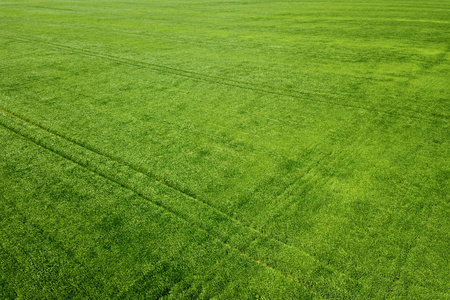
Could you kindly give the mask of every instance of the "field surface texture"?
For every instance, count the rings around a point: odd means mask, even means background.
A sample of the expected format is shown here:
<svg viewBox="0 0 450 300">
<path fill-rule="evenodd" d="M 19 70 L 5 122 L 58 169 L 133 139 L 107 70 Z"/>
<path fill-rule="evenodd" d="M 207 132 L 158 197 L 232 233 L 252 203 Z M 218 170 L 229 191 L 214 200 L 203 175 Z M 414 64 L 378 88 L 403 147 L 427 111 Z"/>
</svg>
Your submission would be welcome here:
<svg viewBox="0 0 450 300">
<path fill-rule="evenodd" d="M 0 299 L 420 299 L 450 299 L 450 246 L 449 155 L 450 1 L 352 1 L 182 0 L 0 1 Z"/>
</svg>

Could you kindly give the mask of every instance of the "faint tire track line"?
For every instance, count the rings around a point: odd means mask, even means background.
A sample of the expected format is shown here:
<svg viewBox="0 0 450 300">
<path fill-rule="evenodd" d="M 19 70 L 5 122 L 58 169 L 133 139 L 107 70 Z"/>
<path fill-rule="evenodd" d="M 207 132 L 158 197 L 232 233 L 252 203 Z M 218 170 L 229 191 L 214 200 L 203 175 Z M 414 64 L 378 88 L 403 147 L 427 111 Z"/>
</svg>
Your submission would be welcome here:
<svg viewBox="0 0 450 300">
<path fill-rule="evenodd" d="M 203 204 L 207 206 L 216 212 L 230 219 L 240 225 L 260 234 L 263 234 L 256 229 L 252 227 L 245 225 L 240 221 L 224 213 L 207 202 L 201 200 L 193 195 L 179 189 L 175 186 L 171 184 L 166 182 L 154 175 L 148 172 L 112 156 L 101 152 L 93 148 L 80 143 L 72 139 L 53 132 L 41 126 L 35 124 L 20 117 L 1 108 L 0 107 L 0 111 L 18 120 L 45 132 L 60 139 L 61 139 L 85 149 L 105 158 L 113 161 L 132 170 L 150 178 L 160 183 L 168 188 L 173 191 L 191 199 L 195 201 Z M 284 244 L 289 247 L 293 247 L 292 245 Z"/>
<path fill-rule="evenodd" d="M 184 196 L 201 203 L 209 207 L 220 214 L 225 216 L 237 223 L 254 231 L 258 232 L 257 230 L 251 227 L 245 225 L 238 220 L 224 213 L 208 203 L 200 199 L 189 193 L 184 191 L 169 183 L 148 172 L 119 159 L 107 154 L 101 152 L 91 147 L 85 145 L 72 139 L 53 132 L 41 126 L 35 124 L 24 119 L 1 108 L 0 107 L 0 111 L 18 120 L 36 128 L 42 130 L 51 135 L 76 145 L 89 151 L 113 161 L 132 170 L 150 178 L 160 183 L 173 191 L 181 194 Z"/>
<path fill-rule="evenodd" d="M 302 172 L 300 176 L 295 176 L 295 178 L 288 184 L 285 187 L 281 192 L 273 198 L 273 202 L 275 202 L 279 199 L 281 199 L 287 194 L 293 191 L 294 188 L 300 189 L 306 186 L 308 180 L 304 180 L 310 173 L 316 167 L 324 162 L 324 160 L 331 155 L 327 153 L 319 157 L 315 162 L 310 165 Z M 265 217 L 264 223 L 266 223 L 275 217 L 280 211 L 284 211 L 296 203 L 298 201 L 293 200 L 277 205 L 277 210 L 272 212 L 268 213 L 266 219 Z M 301 184 L 297 184 L 301 182 Z"/>
<path fill-rule="evenodd" d="M 0 122 L 0 125 L 12 133 L 24 139 L 30 143 L 39 147 L 50 153 L 59 157 L 65 160 L 68 160 L 85 169 L 115 184 L 120 187 L 131 191 L 138 196 L 145 199 L 149 201 L 158 207 L 174 215 L 185 222 L 189 225 L 194 227 L 204 232 L 209 236 L 227 246 L 231 249 L 233 249 L 254 261 L 271 269 L 278 271 L 286 277 L 292 280 L 297 281 L 291 276 L 273 268 L 253 258 L 246 253 L 234 247 L 223 241 L 219 238 L 211 234 L 211 233 L 186 219 L 177 212 L 166 206 L 162 204 L 157 200 L 150 196 L 125 183 L 123 183 L 116 179 L 111 176 L 103 174 L 95 169 L 90 167 L 71 158 L 53 149 L 44 145 L 6 125 Z"/>
<path fill-rule="evenodd" d="M 258 259 L 254 258 L 247 253 L 235 247 L 224 241 L 207 230 L 194 223 L 191 222 L 174 210 L 164 205 L 152 197 L 140 191 L 125 183 L 119 181 L 110 176 L 103 174 L 92 168 L 79 162 L 35 141 L 32 139 L 1 123 L 0 125 L 12 133 L 24 139 L 30 143 L 44 149 L 44 150 L 65 160 L 68 160 L 85 169 L 115 184 L 120 187 L 131 191 L 138 196 L 150 202 L 156 206 L 176 216 L 188 225 L 200 230 L 213 239 L 236 251 L 242 255 L 258 264 L 271 270 L 299 284 L 303 283 L 292 275 L 279 270 Z M 311 293 L 316 294 L 314 290 L 309 290 Z"/>
<path fill-rule="evenodd" d="M 240 226 L 248 229 L 257 234 L 267 238 L 269 237 L 257 229 L 244 224 L 240 221 L 230 216 L 216 208 L 207 202 L 202 200 L 191 194 L 180 189 L 175 186 L 140 168 L 132 165 L 118 158 L 116 158 L 108 154 L 103 153 L 96 149 L 64 136 L 53 132 L 39 125 L 37 125 L 3 109 L 0 106 L 0 112 L 3 112 L 12 117 L 18 120 L 58 138 L 64 140 L 77 146 L 92 152 L 100 156 L 115 162 L 145 176 L 156 181 L 176 193 L 178 193 L 186 197 L 204 205 L 220 215 L 229 219 Z M 324 264 L 312 255 L 299 248 L 272 237 L 270 237 L 273 240 L 289 248 L 297 249 L 321 264 Z M 308 168 L 308 172 L 321 163 L 323 159 L 329 156 L 328 153 L 321 156 L 315 164 L 314 163 Z M 350 278 L 345 274 L 335 270 L 332 271 Z M 261 264 L 265 264 L 262 261 L 254 260 Z M 134 189 L 131 187 L 125 186 L 125 188 Z M 315 150 L 312 150 L 308 153 L 311 153 Z M 329 267 L 331 266 L 327 265 L 325 266 Z"/>
<path fill-rule="evenodd" d="M 301 280 L 283 267 L 279 268 L 273 266 L 262 259 L 236 246 L 228 241 L 234 237 L 223 237 L 213 232 L 213 229 L 204 229 L 203 225 L 195 223 L 195 218 L 185 216 L 178 211 L 171 207 L 162 200 L 158 200 L 135 187 L 118 179 L 114 176 L 89 165 L 89 159 L 84 163 L 70 156 L 43 144 L 39 139 L 34 139 L 22 133 L 18 130 L 4 124 L 0 122 L 1 125 L 16 135 L 22 137 L 31 143 L 36 145 L 66 160 L 71 161 L 79 166 L 88 170 L 123 188 L 131 191 L 138 196 L 148 201 L 181 219 L 189 225 L 194 227 L 211 237 L 257 263 L 269 269 L 277 272 L 287 278 L 296 282 L 302 286 L 307 287 L 313 294 L 317 293 L 317 286 L 305 279 Z M 273 245 L 285 248 L 284 250 L 293 251 L 307 259 L 319 269 L 327 269 L 334 275 L 339 277 L 338 280 L 344 280 L 346 283 L 354 286 L 359 284 L 358 282 L 344 274 L 333 269 L 325 265 L 309 254 L 299 249 L 272 238 L 266 236 L 255 229 L 247 226 L 206 204 L 169 186 L 170 189 L 201 204 L 206 206 L 211 209 L 222 218 L 228 219 L 231 232 L 236 229 L 240 228 L 249 232 L 233 233 L 239 235 L 243 238 L 250 238 L 247 242 L 257 248 L 263 246 L 257 242 L 268 242 L 272 241 Z M 14 115 L 0 108 L 0 111 L 10 116 L 10 117 L 44 132 L 58 139 L 71 143 L 71 141 L 33 124 Z M 73 144 L 86 150 L 108 159 L 108 157 L 90 150 L 79 144 L 73 143 Z M 148 177 L 149 176 L 133 169 L 136 172 Z M 117 163 L 123 166 L 120 162 L 114 161 Z M 273 260 L 276 264 L 277 259 Z M 159 182 L 165 186 L 163 182 Z M 248 245 L 243 248 L 248 248 Z"/>
<path fill-rule="evenodd" d="M 230 86 L 249 90 L 260 93 L 289 97 L 306 101 L 362 110 L 390 115 L 422 120 L 433 121 L 437 119 L 443 119 L 448 120 L 450 116 L 442 114 L 432 113 L 428 113 L 402 108 L 389 107 L 392 111 L 371 107 L 365 106 L 361 103 L 343 103 L 332 101 L 313 98 L 318 96 L 338 100 L 345 100 L 345 98 L 335 96 L 331 94 L 306 92 L 299 91 L 275 90 L 267 86 L 258 86 L 257 84 L 206 74 L 202 74 L 197 72 L 170 67 L 148 62 L 144 62 L 128 58 L 110 55 L 88 50 L 60 44 L 22 37 L 15 37 L 0 35 L 5 38 L 31 43 L 36 43 L 46 45 L 58 49 L 69 51 L 87 56 L 99 58 L 136 67 L 140 67 L 152 69 L 158 71 L 207 82 Z"/>
</svg>

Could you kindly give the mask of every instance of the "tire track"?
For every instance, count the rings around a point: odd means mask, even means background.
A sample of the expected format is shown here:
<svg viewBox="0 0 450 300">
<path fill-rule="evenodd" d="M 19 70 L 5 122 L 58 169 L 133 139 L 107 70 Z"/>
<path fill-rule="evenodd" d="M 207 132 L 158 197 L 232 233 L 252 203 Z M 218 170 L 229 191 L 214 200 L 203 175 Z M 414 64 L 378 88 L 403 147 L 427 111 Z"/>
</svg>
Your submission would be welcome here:
<svg viewBox="0 0 450 300">
<path fill-rule="evenodd" d="M 311 163 L 303 170 L 296 169 L 289 177 L 294 177 L 290 182 L 286 184 L 280 192 L 272 197 L 271 198 L 271 204 L 269 204 L 269 207 L 276 206 L 276 208 L 272 208 L 268 210 L 268 212 L 264 214 L 264 217 L 261 222 L 262 228 L 266 226 L 268 221 L 272 219 L 282 211 L 286 211 L 286 207 L 289 207 L 297 201 L 293 200 L 286 202 L 281 202 L 277 201 L 280 199 L 282 200 L 285 195 L 288 194 L 295 188 L 299 189 L 304 187 L 307 183 L 306 177 L 310 174 L 311 170 L 315 168 L 322 163 L 329 157 L 330 153 L 325 153 L 316 159 Z M 316 150 L 317 145 L 314 150 L 309 151 L 308 156 Z M 301 183 L 299 186 L 299 181 Z"/>
<path fill-rule="evenodd" d="M 64 159 L 69 160 L 83 168 L 88 170 L 123 188 L 131 191 L 143 199 L 150 202 L 183 220 L 187 225 L 192 226 L 205 233 L 209 236 L 257 263 L 286 277 L 308 288 L 311 292 L 320 294 L 324 292 L 339 297 L 348 292 L 347 289 L 354 289 L 360 287 L 360 284 L 346 275 L 330 268 L 302 250 L 266 236 L 253 228 L 246 226 L 204 203 L 149 176 L 102 154 L 91 151 L 80 144 L 74 143 L 45 129 L 39 127 L 4 110 L 0 109 L 10 120 L 0 118 L 0 124 L 15 134 L 24 138 L 30 142 Z M 338 291 L 329 287 L 330 280 L 335 286 L 337 281 L 339 286 L 344 288 Z M 324 272 L 329 276 L 313 277 L 314 272 Z M 279 257 L 270 257 L 267 253 L 279 254 Z M 159 198 L 154 198 L 150 194 L 157 194 Z M 319 279 L 323 282 L 314 282 Z M 295 261 L 289 261 L 293 257 Z"/>
<path fill-rule="evenodd" d="M 181 194 L 185 197 L 187 197 L 194 201 L 198 202 L 208 207 L 216 212 L 221 215 L 225 216 L 235 222 L 241 226 L 246 227 L 260 234 L 263 234 L 253 227 L 248 226 L 244 224 L 240 221 L 224 213 L 207 202 L 202 200 L 198 198 L 194 195 L 180 189 L 174 185 L 167 182 L 161 179 L 155 175 L 139 167 L 135 166 L 120 159 L 99 151 L 96 149 L 81 143 L 71 138 L 53 132 L 39 125 L 37 125 L 20 117 L 1 108 L 0 107 L 0 111 L 20 121 L 45 132 L 50 135 L 63 140 L 94 153 L 99 156 L 103 157 L 116 163 L 120 165 L 128 168 L 135 172 L 136 172 L 154 180 L 163 185 L 172 191 Z M 307 171 L 309 172 L 314 166 L 310 166 Z M 316 167 L 318 165 L 321 159 L 316 163 Z M 286 246 L 293 247 L 293 246 L 286 244 Z M 314 152 L 312 150 L 310 153 Z"/>
<path fill-rule="evenodd" d="M 85 169 L 115 184 L 120 187 L 131 191 L 135 194 L 144 199 L 149 201 L 156 206 L 174 215 L 183 221 L 188 225 L 193 227 L 205 233 L 212 238 L 220 242 L 231 249 L 236 251 L 255 262 L 280 273 L 284 276 L 299 283 L 292 275 L 286 274 L 250 256 L 246 253 L 228 244 L 201 227 L 194 223 L 192 223 L 170 207 L 164 205 L 154 198 L 125 183 L 119 181 L 112 176 L 102 173 L 97 170 L 70 157 L 45 145 L 14 129 L 0 122 L 0 125 L 12 133 L 24 139 L 30 143 L 39 147 L 50 153 L 59 157 L 65 160 L 68 160 Z"/>
<path fill-rule="evenodd" d="M 133 171 L 149 178 L 163 185 L 171 191 L 183 195 L 183 196 L 203 205 L 210 209 L 219 215 L 229 219 L 239 226 L 244 227 L 251 231 L 255 234 L 267 237 L 264 233 L 253 227 L 245 224 L 229 215 L 216 208 L 207 202 L 200 199 L 187 191 L 180 189 L 175 185 L 169 183 L 161 179 L 155 175 L 139 167 L 135 166 L 120 159 L 99 151 L 99 150 L 83 144 L 71 138 L 69 138 L 58 133 L 55 133 L 44 127 L 35 124 L 20 117 L 1 108 L 0 107 L 0 112 L 2 112 L 17 120 L 43 131 L 50 135 L 91 152 L 98 156 L 114 162 Z M 317 260 L 314 256 L 294 246 L 290 245 L 275 238 L 271 237 L 275 241 L 282 244 L 286 247 L 291 247 L 303 252 L 315 260 Z M 322 159 L 327 157 L 329 155 L 324 155 L 314 164 L 308 167 L 308 172 L 320 163 Z M 134 189 L 130 186 L 123 186 L 124 188 L 131 189 L 141 197 L 140 192 Z M 308 153 L 314 153 L 313 149 Z M 87 160 L 85 164 L 88 164 Z"/>
<path fill-rule="evenodd" d="M 48 147 L 43 145 L 29 137 L 1 123 L 0 124 L 4 128 L 16 135 L 26 140 L 32 144 L 42 148 L 46 151 L 63 159 L 71 161 L 79 166 L 92 172 L 96 175 L 101 177 L 115 184 L 120 187 L 131 191 L 139 197 L 149 201 L 156 206 L 174 215 L 178 218 L 185 222 L 187 226 L 191 226 L 207 235 L 213 239 L 223 244 L 230 249 L 235 251 L 258 264 L 287 278 L 303 286 L 304 288 L 304 282 L 289 273 L 286 273 L 270 265 L 235 247 L 224 241 L 219 237 L 206 230 L 195 223 L 193 223 L 181 215 L 176 210 L 164 205 L 154 198 L 125 183 L 119 181 L 110 176 L 101 173 L 90 167 L 60 153 Z M 317 291 L 311 290 L 310 293 L 317 294 Z"/>
<path fill-rule="evenodd" d="M 87 56 L 103 59 L 131 66 L 150 69 L 196 80 L 250 90 L 258 93 L 289 97 L 306 101 L 355 109 L 364 110 L 370 112 L 379 113 L 408 118 L 431 121 L 438 119 L 443 119 L 448 120 L 450 116 L 444 114 L 428 113 L 402 108 L 389 107 L 389 110 L 365 106 L 363 103 L 343 103 L 337 101 L 345 101 L 346 98 L 324 93 L 317 93 L 297 91 L 291 91 L 279 89 L 277 90 L 267 86 L 263 86 L 248 82 L 217 76 L 199 73 L 192 71 L 175 68 L 158 64 L 131 59 L 102 53 L 86 49 L 78 48 L 61 44 L 23 37 L 16 37 L 1 35 L 0 36 L 4 38 L 30 43 L 35 43 L 45 45 L 53 48 L 81 54 Z M 328 100 L 317 99 L 317 97 L 327 98 Z"/>
</svg>

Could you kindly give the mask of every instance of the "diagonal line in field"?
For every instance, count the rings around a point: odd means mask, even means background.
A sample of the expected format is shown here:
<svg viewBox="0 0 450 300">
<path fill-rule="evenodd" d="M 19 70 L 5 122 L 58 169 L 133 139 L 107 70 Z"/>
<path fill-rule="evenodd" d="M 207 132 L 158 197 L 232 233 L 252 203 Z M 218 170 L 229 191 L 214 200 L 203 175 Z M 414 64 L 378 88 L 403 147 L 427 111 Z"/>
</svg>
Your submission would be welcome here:
<svg viewBox="0 0 450 300">
<path fill-rule="evenodd" d="M 73 139 L 51 131 L 41 126 L 24 119 L 23 118 L 1 108 L 0 107 L 0 112 L 2 112 L 17 120 L 43 131 L 50 135 L 82 148 L 99 156 L 112 161 L 133 171 L 156 181 L 172 191 L 176 193 L 179 193 L 188 198 L 194 201 L 199 202 L 213 210 L 217 213 L 231 219 L 232 221 L 257 233 L 263 235 L 260 231 L 250 226 L 244 224 L 240 221 L 226 214 L 207 202 L 200 199 L 186 191 L 182 190 L 174 185 L 169 183 L 150 173 L 148 171 L 105 153 L 89 146 L 81 143 Z M 273 238 L 275 240 L 289 247 L 295 247 Z M 325 155 L 319 159 L 315 165 L 317 166 L 326 155 Z M 314 166 L 309 166 L 308 173 L 313 167 Z M 291 185 L 295 185 L 293 181 L 286 189 Z M 309 254 L 307 255 L 311 256 L 313 255 Z M 277 198 L 281 195 L 278 195 Z"/>
<path fill-rule="evenodd" d="M 153 204 L 174 215 L 183 221 L 188 225 L 193 227 L 205 233 L 212 238 L 220 242 L 226 246 L 253 261 L 271 270 L 276 272 L 293 281 L 301 284 L 304 283 L 292 275 L 284 272 L 265 263 L 265 262 L 255 258 L 246 252 L 224 241 L 219 237 L 213 234 L 209 231 L 194 223 L 184 217 L 175 210 L 168 206 L 162 204 L 161 202 L 147 194 L 143 193 L 137 189 L 110 176 L 102 173 L 59 152 L 46 146 L 31 138 L 0 122 L 0 125 L 14 134 L 43 149 L 66 160 L 70 161 L 85 169 L 86 169 L 103 178 L 123 188 L 131 191 L 140 197 L 151 202 Z M 311 290 L 312 294 L 317 292 Z"/>
<path fill-rule="evenodd" d="M 48 151 L 74 163 L 112 182 L 121 187 L 131 191 L 143 199 L 147 200 L 181 219 L 189 225 L 195 227 L 226 246 L 238 252 L 257 263 L 271 270 L 275 271 L 309 289 L 311 292 L 320 294 L 325 292 L 338 297 L 361 286 L 358 282 L 322 263 L 304 251 L 268 237 L 253 228 L 246 226 L 215 209 L 207 204 L 152 178 L 145 174 L 109 157 L 93 151 L 20 118 L 0 108 L 0 110 L 6 118 L 0 118 L 0 124 L 9 130 Z M 336 285 L 344 288 L 339 291 L 331 287 Z M 318 277 L 317 274 L 325 274 Z"/>
<path fill-rule="evenodd" d="M 101 177 L 123 188 L 131 191 L 140 197 L 150 201 L 150 202 L 159 207 L 170 213 L 175 215 L 189 225 L 199 229 L 215 239 L 225 244 L 231 248 L 250 258 L 256 262 L 266 266 L 271 269 L 274 269 L 269 266 L 251 257 L 247 254 L 232 246 L 224 242 L 220 239 L 213 235 L 208 231 L 202 228 L 196 224 L 191 222 L 169 207 L 164 205 L 150 195 L 146 194 L 131 186 L 126 183 L 121 182 L 112 176 L 104 174 L 101 172 L 70 157 L 69 157 L 62 153 L 45 145 L 21 132 L 2 123 L 0 125 L 12 133 L 45 150 L 65 160 L 68 160 L 83 168 L 88 170 Z M 284 274 L 287 278 L 294 279 L 290 275 Z M 6 112 L 4 110 L 0 109 L 0 111 Z"/>
<path fill-rule="evenodd" d="M 71 138 L 64 136 L 59 133 L 55 133 L 41 126 L 24 119 L 23 118 L 1 108 L 0 111 L 28 125 L 43 131 L 48 134 L 62 140 L 75 145 L 88 151 L 93 153 L 98 156 L 114 162 L 135 172 L 156 181 L 172 191 L 172 192 L 179 193 L 192 200 L 198 202 L 212 210 L 216 213 L 229 219 L 233 222 L 252 231 L 261 235 L 266 236 L 258 230 L 250 226 L 244 224 L 240 221 L 226 214 L 207 202 L 200 199 L 186 191 L 182 190 L 174 185 L 167 182 L 148 172 L 148 171 L 105 153 L 102 152 L 92 147 L 81 143 Z M 293 246 L 272 237 L 272 239 L 288 247 L 296 248 L 297 249 L 317 260 L 310 254 Z M 316 162 L 316 166 L 328 155 L 324 155 Z M 314 166 L 309 166 L 308 173 L 313 167 Z M 296 181 L 288 185 L 288 187 L 295 184 Z M 279 195 L 275 197 L 281 196 Z"/>
<path fill-rule="evenodd" d="M 429 113 L 403 108 L 387 107 L 391 110 L 388 110 L 366 106 L 362 103 L 358 102 L 354 103 L 343 103 L 337 101 L 345 101 L 346 98 L 325 93 L 296 91 L 292 91 L 280 89 L 274 89 L 274 87 L 258 85 L 254 83 L 243 81 L 186 70 L 171 67 L 158 64 L 131 59 L 102 53 L 86 49 L 83 49 L 61 44 L 23 37 L 16 37 L 0 35 L 5 38 L 18 41 L 36 43 L 46 45 L 53 48 L 69 51 L 73 53 L 78 53 L 87 56 L 99 58 L 127 65 L 152 69 L 161 72 L 180 76 L 202 81 L 230 86 L 254 91 L 260 93 L 289 97 L 306 101 L 368 111 L 372 112 L 423 120 L 433 121 L 437 119 L 449 119 L 450 116 L 443 114 Z M 332 100 L 317 99 L 318 97 L 332 99 Z"/>
<path fill-rule="evenodd" d="M 280 211 L 287 211 L 288 208 L 297 202 L 293 200 L 286 203 L 279 203 L 278 200 L 283 198 L 295 189 L 299 190 L 299 189 L 304 187 L 306 184 L 306 179 L 302 184 L 298 185 L 298 183 L 304 180 L 304 178 L 308 176 L 314 167 L 316 167 L 324 161 L 330 154 L 324 154 L 316 160 L 316 162 L 312 164 L 304 170 L 300 176 L 296 176 L 290 183 L 286 185 L 280 193 L 274 196 L 273 201 L 276 205 L 276 210 L 270 210 L 265 216 L 263 223 L 264 224 L 275 217 Z"/>
</svg>

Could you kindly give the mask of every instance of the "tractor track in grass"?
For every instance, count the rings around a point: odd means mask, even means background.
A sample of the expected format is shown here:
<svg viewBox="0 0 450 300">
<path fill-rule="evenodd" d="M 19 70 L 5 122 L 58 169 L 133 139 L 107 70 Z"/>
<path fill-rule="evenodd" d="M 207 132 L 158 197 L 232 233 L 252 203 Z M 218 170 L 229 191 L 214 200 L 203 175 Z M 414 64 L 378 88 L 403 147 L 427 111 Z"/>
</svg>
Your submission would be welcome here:
<svg viewBox="0 0 450 300">
<path fill-rule="evenodd" d="M 292 91 L 280 89 L 275 89 L 268 86 L 256 85 L 258 84 L 223 77 L 200 73 L 193 71 L 180 69 L 153 63 L 136 60 L 102 53 L 86 49 L 25 37 L 15 37 L 0 34 L 0 36 L 7 39 L 30 43 L 45 45 L 51 48 L 58 49 L 80 54 L 86 56 L 98 58 L 126 65 L 134 66 L 134 67 L 151 69 L 163 73 L 167 73 L 200 81 L 230 86 L 253 91 L 258 93 L 289 97 L 306 101 L 355 109 L 401 117 L 430 121 L 450 119 L 449 115 L 434 113 L 425 113 L 420 111 L 407 109 L 399 107 L 388 107 L 388 110 L 365 106 L 363 103 L 341 103 L 337 101 L 345 101 L 345 97 L 324 93 L 317 93 L 297 91 Z M 317 99 L 319 97 L 327 98 L 332 100 Z"/>
<path fill-rule="evenodd" d="M 293 182 L 291 184 L 284 192 L 277 197 L 278 198 L 282 197 L 284 193 L 289 193 L 296 185 L 298 189 L 303 188 L 308 184 L 306 183 L 311 183 L 311 181 L 316 185 L 324 186 L 324 185 L 329 183 L 331 177 L 324 178 L 324 176 L 318 178 L 316 177 L 305 181 L 305 177 L 310 174 L 310 171 L 319 166 L 321 161 L 317 161 L 317 163 L 309 168 L 307 172 L 304 176 L 300 177 Z M 333 150 L 329 154 L 325 154 L 322 159 L 329 157 L 334 156 L 328 163 L 328 165 L 337 161 L 344 161 L 353 155 L 346 155 L 345 158 L 343 153 L 348 153 L 344 151 L 337 152 L 339 153 L 333 156 L 333 154 Z M 291 207 L 298 203 L 298 201 L 292 200 L 285 203 L 274 213 L 272 217 L 277 215 L 279 212 L 284 210 L 289 211 Z M 352 150 L 352 154 L 356 152 L 357 147 L 351 147 L 358 141 L 356 140 L 347 147 Z M 321 178 L 325 182 L 319 184 Z M 308 194 L 309 189 L 303 192 Z M 302 184 L 297 185 L 300 181 Z"/>
<path fill-rule="evenodd" d="M 99 156 L 103 157 L 116 163 L 126 167 L 134 171 L 160 183 L 174 192 L 182 194 L 182 195 L 202 204 L 207 206 L 218 213 L 227 217 L 241 226 L 248 228 L 263 235 L 258 229 L 243 223 L 239 220 L 223 212 L 206 201 L 201 200 L 195 195 L 162 179 L 146 170 L 126 162 L 120 159 L 100 151 L 99 150 L 61 134 L 53 132 L 41 125 L 36 124 L 25 119 L 0 107 L 0 111 L 18 120 L 45 132 L 60 139 L 64 140 L 70 143 L 94 153 Z M 306 169 L 308 170 L 302 172 L 301 178 L 305 177 L 311 170 L 321 164 L 325 159 L 331 155 L 331 153 L 326 153 L 315 159 L 313 163 Z M 294 186 L 300 179 L 295 176 L 297 174 L 294 174 L 295 179 L 288 183 L 280 194 L 275 196 L 275 198 L 281 197 L 287 189 L 289 189 Z M 273 237 L 273 239 L 284 244 L 289 247 L 296 247 L 280 241 Z M 315 152 L 311 149 L 308 154 Z M 308 255 L 312 256 L 309 252 Z"/>
<path fill-rule="evenodd" d="M 273 238 L 267 236 L 255 229 L 245 225 L 206 203 L 187 194 L 133 167 L 114 158 L 95 151 L 23 119 L 0 108 L 6 118 L 0 118 L 0 124 L 8 130 L 53 154 L 70 161 L 123 188 L 131 191 L 135 194 L 183 220 L 188 225 L 194 227 L 228 247 L 240 253 L 258 264 L 276 272 L 297 283 L 308 288 L 313 294 L 321 294 L 324 288 L 326 292 L 342 298 L 348 291 L 347 287 L 341 291 L 327 290 L 329 280 L 334 281 L 338 280 L 341 286 L 361 289 L 361 283 L 325 264 L 304 251 Z M 291 261 L 265 255 L 264 249 L 272 249 L 275 253 L 287 258 L 293 257 L 298 258 L 295 267 Z M 321 278 L 325 281 L 318 283 L 314 282 L 310 276 L 315 272 L 324 272 L 329 276 Z M 143 182 L 147 183 L 144 188 L 138 184 Z M 153 197 L 150 193 L 158 194 L 157 198 Z M 193 213 L 187 210 L 194 209 Z"/>
<path fill-rule="evenodd" d="M 148 195 L 143 193 L 137 189 L 110 176 L 102 173 L 66 155 L 48 147 L 14 129 L 2 123 L 0 123 L 3 127 L 12 133 L 24 139 L 32 144 L 37 146 L 54 155 L 56 155 L 64 160 L 68 160 L 83 168 L 88 170 L 96 175 L 101 177 L 115 184 L 120 187 L 131 191 L 135 194 L 144 199 L 149 201 L 158 207 L 174 215 L 178 218 L 187 223 L 187 225 L 192 226 L 207 234 L 209 236 L 241 254 L 250 259 L 268 268 L 279 272 L 288 278 L 294 281 L 298 282 L 298 280 L 295 280 L 293 276 L 282 272 L 273 268 L 266 264 L 258 260 L 253 258 L 246 253 L 224 242 L 219 238 L 211 234 L 211 233 L 194 223 L 192 223 L 176 211 L 162 204 L 158 201 L 152 197 Z M 6 112 L 4 110 L 0 109 L 0 111 Z"/>
<path fill-rule="evenodd" d="M 65 160 L 68 160 L 83 168 L 88 170 L 96 175 L 101 177 L 115 184 L 120 187 L 131 191 L 139 197 L 149 201 L 156 206 L 174 215 L 190 226 L 194 227 L 225 246 L 239 253 L 245 257 L 266 268 L 280 274 L 288 279 L 300 284 L 304 283 L 291 274 L 278 270 L 280 269 L 275 268 L 260 260 L 253 257 L 247 253 L 235 247 L 224 241 L 219 237 L 214 235 L 209 231 L 190 221 L 171 208 L 161 203 L 154 198 L 125 183 L 119 181 L 111 176 L 103 174 L 102 173 L 63 154 L 42 144 L 12 128 L 0 122 L 0 125 L 12 133 L 41 148 L 48 152 Z M 310 293 L 316 294 L 317 292 L 309 288 Z M 144 277 L 145 273 L 141 276 Z M 0 111 L 4 111 L 1 108 Z"/>
<path fill-rule="evenodd" d="M 305 178 L 309 176 L 312 170 L 319 165 L 329 157 L 331 156 L 332 152 L 323 154 L 304 170 L 300 173 L 302 174 L 295 173 L 292 180 L 287 184 L 283 188 L 279 194 L 274 195 L 272 203 L 276 203 L 277 209 L 275 210 L 270 210 L 270 212 L 265 214 L 264 220 L 262 223 L 264 227 L 267 223 L 278 215 L 280 211 L 284 211 L 284 210 L 298 202 L 293 200 L 286 202 L 279 203 L 277 199 L 282 199 L 288 194 L 295 188 L 298 190 L 302 189 L 306 186 L 308 182 L 311 183 L 311 180 L 305 180 Z M 318 180 L 314 180 L 315 183 Z M 301 182 L 301 184 L 298 183 Z"/>
</svg>

